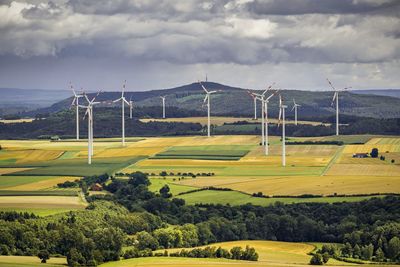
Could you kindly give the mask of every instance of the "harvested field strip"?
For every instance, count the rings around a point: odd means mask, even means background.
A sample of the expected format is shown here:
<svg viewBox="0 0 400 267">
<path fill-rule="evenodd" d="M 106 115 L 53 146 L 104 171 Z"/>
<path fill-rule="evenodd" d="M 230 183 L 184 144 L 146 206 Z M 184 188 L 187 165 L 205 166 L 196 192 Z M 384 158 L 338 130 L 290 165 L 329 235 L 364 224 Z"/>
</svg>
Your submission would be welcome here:
<svg viewBox="0 0 400 267">
<path fill-rule="evenodd" d="M 386 137 L 388 138 L 382 137 L 384 138 L 374 138 L 370 140 L 367 144 L 389 144 L 400 145 L 400 138 L 396 137 L 390 138 Z"/>
<path fill-rule="evenodd" d="M 325 195 L 342 194 L 346 195 L 363 194 L 373 194 L 400 193 L 400 180 L 398 176 L 340 176 L 329 175 L 325 176 L 273 176 L 265 178 L 248 179 L 251 177 L 242 178 L 233 176 L 231 177 L 222 177 L 218 176 L 212 177 L 199 177 L 195 179 L 186 179 L 178 183 L 181 184 L 198 187 L 211 186 L 216 186 L 224 188 L 229 188 L 248 193 L 261 192 L 266 195 L 280 195 L 297 196 L 303 194 Z"/>
<path fill-rule="evenodd" d="M 18 160 L 17 159 L 17 163 L 33 162 L 48 161 L 56 159 L 61 156 L 64 152 L 65 151 L 55 150 L 30 150 L 26 156 Z"/>
<path fill-rule="evenodd" d="M 23 266 L 27 267 L 36 266 L 44 266 L 48 267 L 61 266 L 65 266 L 67 262 L 65 258 L 56 258 L 52 257 L 48 260 L 46 264 L 41 263 L 41 260 L 36 256 L 0 256 L 0 262 L 0 266 L 7 266 L 11 267 L 18 266 Z M 9 264 L 11 265 L 6 265 Z"/>
<path fill-rule="evenodd" d="M 373 148 L 378 148 L 378 149 L 381 153 L 386 152 L 400 152 L 400 144 L 365 144 L 363 145 L 346 145 L 346 147 L 343 152 L 344 153 L 370 153 Z"/>
<path fill-rule="evenodd" d="M 21 185 L 34 183 L 38 182 L 55 178 L 54 176 L 9 176 L 11 175 L 6 176 L 2 175 L 4 176 L 0 176 L 0 189 L 2 189 L 16 186 Z"/>
<path fill-rule="evenodd" d="M 23 171 L 31 169 L 32 168 L 0 168 L 0 175 L 1 175 L 17 172 Z"/>
<path fill-rule="evenodd" d="M 75 191 L 64 190 L 40 191 L 23 191 L 5 190 L 0 190 L 0 196 L 77 196 L 79 192 Z"/>
<path fill-rule="evenodd" d="M 372 164 L 334 164 L 326 174 L 327 175 L 350 175 L 359 176 L 357 175 L 366 176 L 398 176 L 400 180 L 400 166 L 392 164 L 391 165 L 387 164 L 382 165 L 382 164 L 370 165 Z"/>
<path fill-rule="evenodd" d="M 84 208 L 85 205 L 81 201 L 80 197 L 66 196 L 26 196 L 22 197 L 18 196 L 0 196 L 0 208 L 60 208 Z"/>
<path fill-rule="evenodd" d="M 74 181 L 79 177 L 67 177 L 63 176 L 65 177 L 55 177 L 51 179 L 44 180 L 38 181 L 31 183 L 24 184 L 11 187 L 8 187 L 7 190 L 29 191 L 36 190 L 43 190 L 53 188 L 59 183 L 63 183 L 67 181 Z"/>
</svg>

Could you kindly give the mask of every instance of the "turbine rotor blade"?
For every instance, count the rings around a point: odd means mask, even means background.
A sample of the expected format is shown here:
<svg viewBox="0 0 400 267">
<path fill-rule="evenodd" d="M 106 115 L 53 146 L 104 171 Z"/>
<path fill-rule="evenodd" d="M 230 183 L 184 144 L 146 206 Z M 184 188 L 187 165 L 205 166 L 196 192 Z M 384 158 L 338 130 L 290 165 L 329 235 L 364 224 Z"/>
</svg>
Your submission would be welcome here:
<svg viewBox="0 0 400 267">
<path fill-rule="evenodd" d="M 332 99 L 331 104 L 332 105 L 333 105 L 335 100 L 338 96 L 338 92 L 335 92 Z"/>
<path fill-rule="evenodd" d="M 327 77 L 326 79 L 331 87 L 334 91 L 337 91 L 335 87 L 334 87 L 331 82 Z"/>
<path fill-rule="evenodd" d="M 198 82 L 201 86 L 203 90 L 207 93 L 208 93 L 207 89 L 206 89 L 200 81 L 200 79 Z"/>
</svg>

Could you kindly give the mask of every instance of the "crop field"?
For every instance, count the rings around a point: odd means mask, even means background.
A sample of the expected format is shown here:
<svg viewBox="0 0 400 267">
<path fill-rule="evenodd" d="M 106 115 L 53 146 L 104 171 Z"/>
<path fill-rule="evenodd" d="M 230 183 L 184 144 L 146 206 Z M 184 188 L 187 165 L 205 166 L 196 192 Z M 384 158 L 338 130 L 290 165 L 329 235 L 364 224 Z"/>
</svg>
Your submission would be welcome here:
<svg viewBox="0 0 400 267">
<path fill-rule="evenodd" d="M 137 258 L 106 263 L 100 266 L 105 267 L 134 267 L 150 267 L 173 266 L 195 267 L 202 266 L 209 267 L 232 266 L 241 266 L 245 267 L 266 266 L 274 267 L 293 266 L 298 266 L 302 267 L 309 266 L 309 261 L 311 256 L 307 254 L 314 250 L 315 245 L 311 244 L 273 241 L 265 241 L 243 240 L 241 241 L 236 241 L 210 244 L 209 246 L 221 247 L 226 249 L 230 249 L 235 246 L 245 247 L 247 245 L 254 247 L 259 255 L 259 259 L 255 262 L 247 261 L 240 261 L 224 259 L 208 258 L 186 258 L 164 257 Z M 327 266 L 343 266 L 354 265 L 351 264 L 330 259 Z M 181 249 L 168 249 L 169 252 L 174 252 Z M 364 265 L 367 266 L 380 266 L 378 265 Z"/>
<path fill-rule="evenodd" d="M 260 192 L 266 195 L 289 195 L 296 196 L 304 194 L 329 195 L 334 194 L 355 194 L 400 193 L 400 138 L 371 135 L 361 136 L 336 136 L 305 138 L 290 138 L 291 141 L 342 141 L 347 143 L 343 146 L 331 145 L 287 145 L 286 167 L 281 167 L 281 143 L 279 137 L 270 137 L 269 155 L 265 157 L 263 149 L 259 144 L 261 136 L 245 135 L 230 135 L 208 137 L 202 136 L 134 138 L 122 148 L 118 138 L 98 140 L 95 145 L 93 165 L 87 166 L 87 148 L 84 140 L 78 141 L 72 140 L 52 142 L 41 140 L 16 141 L 12 140 L 0 141 L 3 149 L 0 153 L 0 189 L 21 191 L 46 190 L 53 188 L 58 183 L 89 175 L 106 173 L 142 171 L 153 175 L 151 190 L 157 191 L 165 184 L 169 185 L 174 195 L 197 188 L 212 186 L 228 188 L 250 194 Z M 370 152 L 375 146 L 386 157 L 385 161 L 374 158 L 352 158 L 353 153 Z M 157 180 L 157 176 L 165 170 L 168 174 L 166 181 Z M 196 198 L 198 192 L 184 195 L 189 201 Z M 186 175 L 185 179 L 180 179 L 184 173 L 192 173 L 198 177 L 194 179 Z M 213 176 L 201 176 L 200 173 L 213 173 Z M 211 200 L 219 201 L 217 196 L 210 196 Z M 242 197 L 237 201 L 241 203 L 246 199 Z"/>
<path fill-rule="evenodd" d="M 180 181 L 180 184 L 202 187 L 211 185 L 241 191 L 248 193 L 262 192 L 266 195 L 289 195 L 296 196 L 304 194 L 327 195 L 336 194 L 348 194 L 346 195 L 361 194 L 392 193 L 398 193 L 400 186 L 399 176 L 329 176 L 274 176 L 266 178 L 252 179 L 243 180 L 237 179 L 232 180 L 224 178 L 219 179 L 203 178 L 196 178 L 196 179 Z"/>
<path fill-rule="evenodd" d="M 165 151 L 157 154 L 153 157 L 150 158 L 154 159 L 188 159 L 223 160 L 238 160 L 249 152 L 250 148 L 249 146 L 239 146 L 227 145 L 225 146 L 182 146 L 172 147 Z"/>
<path fill-rule="evenodd" d="M 26 209 L 31 208 L 41 209 L 39 208 L 48 209 L 55 209 L 59 208 L 66 209 L 82 209 L 86 206 L 78 196 L 72 197 L 74 196 L 22 196 L 24 197 L 18 196 L 0 196 L 0 209 L 5 208 L 22 208 Z"/>
<path fill-rule="evenodd" d="M 67 262 L 65 258 L 58 258 L 52 257 L 48 260 L 46 264 L 41 263 L 39 258 L 35 256 L 0 256 L 0 266 L 14 267 L 24 267 L 39 266 L 54 267 L 65 266 Z"/>
<path fill-rule="evenodd" d="M 149 190 L 153 192 L 158 192 L 164 185 L 168 185 L 173 196 L 175 196 L 181 193 L 186 192 L 193 190 L 198 189 L 197 187 L 193 187 L 184 185 L 181 185 L 173 183 L 171 179 L 151 178 L 150 181 L 151 181 L 151 185 L 149 186 Z"/>
<path fill-rule="evenodd" d="M 267 206 L 271 205 L 277 202 L 280 202 L 285 204 L 302 203 L 307 203 L 311 202 L 316 203 L 326 203 L 349 202 L 353 202 L 360 201 L 371 198 L 371 196 L 359 197 L 325 197 L 303 198 L 287 198 L 282 197 L 270 198 L 255 197 L 236 191 L 203 190 L 204 191 L 200 191 L 176 196 L 179 198 L 184 199 L 186 203 L 190 205 L 199 204 L 220 204 L 227 205 L 225 204 L 236 205 L 244 205 L 250 203 L 254 205 Z"/>
<path fill-rule="evenodd" d="M 31 169 L 32 168 L 0 168 L 0 175 L 10 174 L 11 173 L 23 171 Z"/>
<path fill-rule="evenodd" d="M 390 138 L 386 137 L 384 138 L 380 137 L 382 138 L 374 138 L 370 140 L 369 140 L 367 144 L 375 144 L 373 145 L 379 144 L 377 145 L 385 144 L 400 145 L 400 138 Z"/>
<path fill-rule="evenodd" d="M 33 188 L 29 188 L 30 186 L 34 187 L 38 187 L 38 189 L 43 189 L 42 185 L 43 185 L 44 180 L 46 185 L 47 185 L 47 182 L 52 180 L 53 179 L 57 179 L 60 177 L 48 176 L 6 176 L 2 175 L 1 177 L 0 175 L 0 190 L 7 188 L 8 189 L 20 186 L 25 186 L 27 187 L 23 190 L 28 190 Z M 38 185 L 33 185 L 37 183 L 41 183 Z M 45 188 L 49 187 L 50 186 L 46 186 Z"/>
<path fill-rule="evenodd" d="M 10 124 L 11 123 L 16 123 L 31 122 L 35 119 L 32 118 L 27 118 L 23 119 L 16 119 L 10 120 L 2 119 L 1 118 L 0 123 Z"/>
</svg>

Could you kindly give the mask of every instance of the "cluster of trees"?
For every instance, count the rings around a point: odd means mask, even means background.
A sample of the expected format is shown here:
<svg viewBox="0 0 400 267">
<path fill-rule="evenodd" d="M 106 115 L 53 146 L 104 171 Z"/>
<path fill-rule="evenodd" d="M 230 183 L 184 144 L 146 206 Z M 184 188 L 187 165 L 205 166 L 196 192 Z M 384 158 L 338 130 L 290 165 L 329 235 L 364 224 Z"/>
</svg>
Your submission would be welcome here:
<svg viewBox="0 0 400 267">
<path fill-rule="evenodd" d="M 170 253 L 170 257 L 179 257 L 202 258 L 222 258 L 238 260 L 257 261 L 259 256 L 254 248 L 247 246 L 243 251 L 243 248 L 239 246 L 236 246 L 229 250 L 219 247 L 210 247 L 208 246 L 204 248 L 196 248 L 191 250 L 187 250 L 183 249 L 178 252 Z"/>
<path fill-rule="evenodd" d="M 334 253 L 327 249 L 319 254 L 336 254 L 341 257 L 349 256 L 382 261 L 400 262 L 400 243 L 398 238 L 400 234 L 400 198 L 396 196 L 370 199 L 362 202 L 329 204 L 325 203 L 306 203 L 286 205 L 279 203 L 266 207 L 255 206 L 250 204 L 240 206 L 218 205 L 205 205 L 187 206 L 183 199 L 169 198 L 169 187 L 163 188 L 158 194 L 148 190 L 150 182 L 146 174 L 137 172 L 130 175 L 128 180 L 111 179 L 110 183 L 103 183 L 105 188 L 114 194 L 110 195 L 94 195 L 87 198 L 90 204 L 85 211 L 79 211 L 40 218 L 26 213 L 0 213 L 0 254 L 9 255 L 42 255 L 45 261 L 46 255 L 66 255 L 69 266 L 93 265 L 112 260 L 117 260 L 122 255 L 121 246 L 133 246 L 135 250 L 123 257 L 144 256 L 156 256 L 151 252 L 158 249 L 199 246 L 217 242 L 253 239 L 304 242 L 329 242 L 344 243 L 343 248 Z M 89 183 L 109 180 L 108 175 L 84 178 Z"/>
<path fill-rule="evenodd" d="M 229 250 L 220 247 L 208 246 L 204 248 L 184 249 L 174 252 L 169 253 L 166 249 L 164 252 L 154 252 L 149 248 L 144 248 L 140 246 L 136 246 L 131 249 L 126 250 L 123 256 L 125 259 L 142 257 L 161 256 L 168 257 L 166 256 L 175 257 L 204 258 L 222 258 L 238 260 L 257 261 L 259 256 L 255 249 L 248 246 L 244 249 L 240 246 L 236 246 Z M 142 232 L 138 234 L 139 238 L 139 245 L 141 241 L 146 232 Z M 157 247 L 153 248 L 156 249 Z"/>
<path fill-rule="evenodd" d="M 99 201 L 101 202 L 92 203 L 87 210 L 50 216 L 44 218 L 22 214 L 16 220 L 10 220 L 8 215 L 3 215 L 0 219 L 0 254 L 5 255 L 17 255 L 38 256 L 45 262 L 49 255 L 63 255 L 67 257 L 68 266 L 94 266 L 103 262 L 119 259 L 122 252 L 122 247 L 125 243 L 127 239 L 127 234 L 132 234 L 141 231 L 151 231 L 160 227 L 162 222 L 156 217 L 147 213 L 129 213 L 126 209 L 109 202 Z"/>
</svg>

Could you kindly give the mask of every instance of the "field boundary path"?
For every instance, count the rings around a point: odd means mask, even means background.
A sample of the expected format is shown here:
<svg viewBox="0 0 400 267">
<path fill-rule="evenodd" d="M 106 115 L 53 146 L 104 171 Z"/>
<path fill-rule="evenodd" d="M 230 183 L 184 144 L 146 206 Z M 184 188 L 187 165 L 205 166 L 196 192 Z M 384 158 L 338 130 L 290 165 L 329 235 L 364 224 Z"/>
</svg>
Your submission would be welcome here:
<svg viewBox="0 0 400 267">
<path fill-rule="evenodd" d="M 320 176 L 324 176 L 327 172 L 332 166 L 334 164 L 335 164 L 338 159 L 342 153 L 345 147 L 345 146 L 346 145 L 342 146 L 336 151 L 334 155 L 330 161 L 327 165 L 322 172 Z"/>
</svg>

